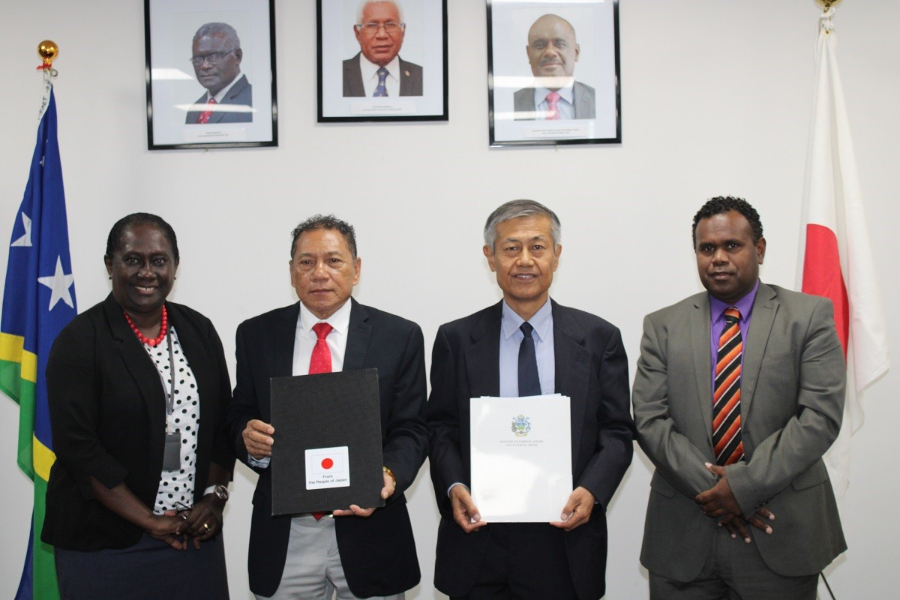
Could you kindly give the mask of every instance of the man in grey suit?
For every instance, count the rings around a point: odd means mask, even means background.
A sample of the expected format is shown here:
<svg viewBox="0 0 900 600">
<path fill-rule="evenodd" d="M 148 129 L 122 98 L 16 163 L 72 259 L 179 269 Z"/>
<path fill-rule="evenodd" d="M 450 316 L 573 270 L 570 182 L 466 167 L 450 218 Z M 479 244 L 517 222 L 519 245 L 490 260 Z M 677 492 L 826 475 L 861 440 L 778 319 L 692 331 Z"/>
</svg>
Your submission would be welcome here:
<svg viewBox="0 0 900 600">
<path fill-rule="evenodd" d="M 526 50 L 535 80 L 535 86 L 521 89 L 514 93 L 514 106 L 515 120 L 549 120 L 594 119 L 596 114 L 595 89 L 574 79 L 574 69 L 580 53 L 573 26 L 566 20 L 554 14 L 546 14 L 537 19 L 530 28 Z"/>
<path fill-rule="evenodd" d="M 818 573 L 846 548 L 833 491 L 822 457 L 837 436 L 843 412 L 846 367 L 829 300 L 761 283 L 757 277 L 767 249 L 758 213 L 745 200 L 721 196 L 708 201 L 694 217 L 694 247 L 700 279 L 707 291 L 646 316 L 633 396 L 638 443 L 655 466 L 647 512 L 641 562 L 650 572 L 650 597 L 656 599 L 815 599 Z"/>
<path fill-rule="evenodd" d="M 240 64 L 243 56 L 240 41 L 236 31 L 232 26 L 224 23 L 208 23 L 201 26 L 196 33 L 193 40 L 191 61 L 200 84 L 208 91 L 195 102 L 192 110 L 187 113 L 185 124 L 246 123 L 252 122 L 252 87 L 246 76 L 240 73 Z"/>
<path fill-rule="evenodd" d="M 363 0 L 358 10 L 354 33 L 360 46 L 360 52 L 352 58 L 343 61 L 343 97 L 378 97 L 423 96 L 423 68 L 399 57 L 405 34 L 406 25 L 401 5 L 396 0 Z"/>
</svg>

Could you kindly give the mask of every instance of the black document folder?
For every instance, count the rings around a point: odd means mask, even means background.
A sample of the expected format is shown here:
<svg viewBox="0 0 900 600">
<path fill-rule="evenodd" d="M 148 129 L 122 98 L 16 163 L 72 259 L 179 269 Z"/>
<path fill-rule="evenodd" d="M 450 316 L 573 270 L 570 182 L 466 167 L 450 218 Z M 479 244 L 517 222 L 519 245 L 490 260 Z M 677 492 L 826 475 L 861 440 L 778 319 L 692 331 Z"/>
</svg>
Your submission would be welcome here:
<svg viewBox="0 0 900 600">
<path fill-rule="evenodd" d="M 380 492 L 384 485 L 379 393 L 377 369 L 367 369 L 313 375 L 271 378 L 271 423 L 275 429 L 271 463 L 273 516 L 347 509 L 352 503 L 364 508 L 385 506 Z"/>
</svg>

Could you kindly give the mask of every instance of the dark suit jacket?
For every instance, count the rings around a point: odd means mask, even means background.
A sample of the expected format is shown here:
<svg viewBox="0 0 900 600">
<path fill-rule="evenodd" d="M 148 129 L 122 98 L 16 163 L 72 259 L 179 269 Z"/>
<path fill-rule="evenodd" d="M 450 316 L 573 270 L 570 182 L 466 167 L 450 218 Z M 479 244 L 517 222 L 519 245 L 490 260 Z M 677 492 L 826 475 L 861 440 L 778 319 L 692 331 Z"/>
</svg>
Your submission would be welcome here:
<svg viewBox="0 0 900 600">
<path fill-rule="evenodd" d="M 165 431 L 165 395 L 157 369 L 127 323 L 122 310 L 110 294 L 105 301 L 77 316 L 57 337 L 50 354 L 46 374 L 55 459 L 50 476 L 42 540 L 57 547 L 81 551 L 129 547 L 138 541 L 144 531 L 106 509 L 93 498 L 90 480 L 92 476 L 111 489 L 122 482 L 149 508 L 154 505 L 162 471 Z M 223 347 L 209 319 L 183 305 L 167 302 L 168 319 L 175 329 L 197 382 L 200 400 L 200 428 L 198 434 L 194 499 L 199 501 L 205 489 L 210 461 L 232 471 L 234 460 L 225 420 L 231 393 Z"/>
<path fill-rule="evenodd" d="M 606 532 L 605 511 L 632 458 L 633 421 L 630 415 L 627 360 L 618 329 L 602 318 L 552 302 L 556 375 L 555 392 L 571 397 L 573 484 L 589 489 L 598 502 L 589 522 L 565 534 L 568 558 L 574 586 L 580 599 L 599 598 L 605 592 Z M 498 304 L 440 327 L 435 341 L 431 371 L 432 390 L 426 411 L 431 437 L 431 473 L 441 518 L 437 547 L 435 587 L 450 596 L 462 596 L 469 592 L 481 567 L 491 530 L 490 525 L 468 535 L 453 520 L 447 490 L 454 482 L 470 485 L 469 401 L 472 397 L 499 395 L 499 350 L 502 304 Z"/>
<path fill-rule="evenodd" d="M 422 415 L 426 394 L 423 335 L 417 324 L 361 304 L 353 299 L 343 371 L 377 367 L 379 380 L 384 464 L 393 471 L 397 481 L 396 491 L 383 508 L 378 508 L 369 518 L 349 517 L 334 518 L 338 548 L 348 584 L 354 595 L 362 597 L 398 594 L 415 586 L 421 577 L 404 492 L 413 482 L 427 454 L 427 432 Z M 237 330 L 237 381 L 230 419 L 234 445 L 239 459 L 249 462 L 241 433 L 252 418 L 270 422 L 270 377 L 291 376 L 295 335 L 299 309 L 299 303 L 246 320 Z M 270 596 L 276 592 L 283 574 L 291 525 L 291 516 L 271 517 L 271 469 L 256 469 L 260 475 L 254 495 L 248 562 L 250 587 L 255 594 Z"/>
<path fill-rule="evenodd" d="M 220 105 L 235 105 L 252 107 L 252 87 L 246 76 L 242 74 L 223 99 Z M 213 112 L 207 124 L 228 123 L 248 123 L 253 121 L 253 111 L 240 112 L 226 111 L 218 111 L 213 106 Z M 189 111 L 186 116 L 185 124 L 196 124 L 202 111 Z M 199 105 L 205 105 L 207 101 L 207 95 L 203 94 L 194 104 Z"/>
<path fill-rule="evenodd" d="M 400 96 L 423 96 L 423 71 L 422 67 L 398 57 L 400 68 Z M 343 61 L 343 97 L 366 97 L 359 60 L 361 52 L 352 58 Z"/>
<path fill-rule="evenodd" d="M 573 90 L 574 119 L 596 119 L 596 110 L 595 89 L 575 80 Z M 533 113 L 536 109 L 534 94 L 535 88 L 530 87 L 517 90 L 514 94 L 514 113 Z M 514 120 L 535 120 L 530 116 L 520 116 L 516 115 Z"/>
<path fill-rule="evenodd" d="M 834 496 L 822 456 L 836 438 L 843 415 L 845 366 L 829 300 L 760 283 L 753 308 L 742 364 L 741 402 L 742 432 L 745 460 L 726 468 L 727 478 L 744 515 L 752 515 L 763 502 L 776 515 L 771 536 L 747 527 L 764 561 L 773 572 L 785 576 L 805 576 L 817 573 L 846 548 Z M 705 462 L 715 463 L 712 441 L 712 402 L 709 295 L 705 292 L 646 316 L 633 396 L 638 443 L 656 467 L 651 483 L 641 561 L 652 572 L 683 583 L 696 579 L 705 562 L 718 526 L 695 504 L 694 496 L 714 486 L 717 480 L 704 466 Z"/>
</svg>

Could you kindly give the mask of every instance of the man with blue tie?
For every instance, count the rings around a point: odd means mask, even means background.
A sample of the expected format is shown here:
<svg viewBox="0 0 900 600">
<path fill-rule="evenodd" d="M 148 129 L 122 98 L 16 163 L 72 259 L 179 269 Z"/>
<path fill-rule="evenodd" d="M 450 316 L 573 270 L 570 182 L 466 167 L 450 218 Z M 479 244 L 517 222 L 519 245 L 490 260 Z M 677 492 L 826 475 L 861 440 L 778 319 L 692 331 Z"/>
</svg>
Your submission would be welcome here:
<svg viewBox="0 0 900 600">
<path fill-rule="evenodd" d="M 476 600 L 508 598 L 597 599 L 605 593 L 606 535 L 605 511 L 632 458 L 633 423 L 629 409 L 627 360 L 618 328 L 599 317 L 555 303 L 548 294 L 562 249 L 560 220 L 550 209 L 533 200 L 513 200 L 497 208 L 486 221 L 484 254 L 504 295 L 502 301 L 472 315 L 441 326 L 435 340 L 431 372 L 432 392 L 425 412 L 431 434 L 431 474 L 441 518 L 437 546 L 435 586 L 453 598 Z M 484 523 L 470 493 L 470 456 L 469 399 L 482 396 L 512 397 L 557 393 L 571 398 L 573 490 L 556 523 Z"/>
<path fill-rule="evenodd" d="M 356 38 L 360 46 L 360 52 L 352 58 L 343 61 L 343 97 L 378 97 L 423 96 L 423 70 L 421 66 L 402 59 L 399 55 L 405 36 L 406 27 L 401 6 L 397 0 L 364 0 L 358 10 L 356 22 L 353 27 Z"/>
</svg>

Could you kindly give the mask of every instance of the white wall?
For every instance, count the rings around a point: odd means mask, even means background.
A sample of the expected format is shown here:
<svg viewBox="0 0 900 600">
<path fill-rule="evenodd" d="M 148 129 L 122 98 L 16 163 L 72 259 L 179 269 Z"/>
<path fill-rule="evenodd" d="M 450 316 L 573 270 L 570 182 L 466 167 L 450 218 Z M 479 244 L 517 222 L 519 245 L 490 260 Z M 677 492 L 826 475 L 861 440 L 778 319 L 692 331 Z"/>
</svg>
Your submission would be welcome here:
<svg viewBox="0 0 900 600">
<path fill-rule="evenodd" d="M 37 42 L 50 37 L 61 47 L 56 88 L 74 270 L 81 311 L 104 298 L 109 289 L 101 259 L 108 230 L 115 219 L 139 209 L 159 213 L 172 223 L 180 239 L 182 263 L 173 298 L 212 317 L 232 357 L 234 329 L 243 319 L 295 300 L 287 272 L 290 227 L 315 212 L 332 212 L 357 225 L 363 268 L 357 299 L 419 322 L 430 345 L 438 325 L 495 302 L 500 295 L 481 254 L 481 226 L 492 208 L 509 199 L 528 196 L 549 204 L 562 217 L 564 251 L 552 295 L 562 303 L 600 314 L 621 327 L 632 366 L 637 358 L 642 315 L 700 289 L 690 248 L 690 218 L 708 196 L 726 194 L 745 196 L 761 213 L 769 246 L 763 279 L 793 288 L 796 279 L 800 205 L 813 80 L 813 63 L 818 7 L 812 1 L 622 0 L 620 10 L 623 140 L 622 145 L 503 150 L 487 148 L 486 20 L 483 0 L 449 0 L 450 122 L 428 124 L 316 125 L 315 1 L 276 0 L 281 147 L 273 149 L 147 152 L 142 3 L 101 0 L 86 2 L 0 0 L 0 67 L 6 92 L 0 97 L 0 236 L 7 237 L 25 186 L 34 143 L 41 76 L 35 73 Z M 839 51 L 877 265 L 886 301 L 900 294 L 893 242 L 898 214 L 894 170 L 900 162 L 897 107 L 900 4 L 893 0 L 843 2 L 836 17 Z M 867 396 L 867 422 L 854 438 L 851 486 L 844 505 L 844 526 L 851 549 L 827 571 L 838 599 L 860 598 L 854 586 L 866 581 L 866 598 L 896 598 L 889 587 L 896 554 L 895 498 L 899 492 L 889 430 L 900 417 L 897 367 Z M 647 575 L 638 560 L 651 468 L 639 451 L 609 511 L 608 599 L 646 598 Z M 32 486 L 15 465 L 17 405 L 0 397 L 0 475 L 5 509 L 0 514 L 0 597 L 13 597 L 19 578 L 31 509 Z M 248 599 L 245 565 L 253 475 L 242 466 L 237 473 L 225 525 L 232 597 Z M 426 469 L 409 493 L 424 580 L 409 598 L 441 598 L 431 585 L 437 517 Z M 888 315 L 889 335 L 900 339 L 900 323 Z M 0 282 L 6 270 L 6 250 L 0 252 Z M 397 184 L 378 184 L 386 172 Z"/>
</svg>

